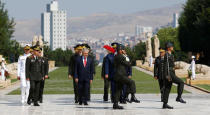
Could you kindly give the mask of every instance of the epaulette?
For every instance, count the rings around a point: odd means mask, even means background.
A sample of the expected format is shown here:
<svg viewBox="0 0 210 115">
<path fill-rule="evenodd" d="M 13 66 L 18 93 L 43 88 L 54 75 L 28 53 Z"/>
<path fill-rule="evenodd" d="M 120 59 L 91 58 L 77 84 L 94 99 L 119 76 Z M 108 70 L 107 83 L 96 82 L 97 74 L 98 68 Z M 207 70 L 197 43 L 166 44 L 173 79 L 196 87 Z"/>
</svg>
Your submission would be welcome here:
<svg viewBox="0 0 210 115">
<path fill-rule="evenodd" d="M 35 57 L 32 55 L 31 56 L 27 57 L 31 59 Z"/>
</svg>

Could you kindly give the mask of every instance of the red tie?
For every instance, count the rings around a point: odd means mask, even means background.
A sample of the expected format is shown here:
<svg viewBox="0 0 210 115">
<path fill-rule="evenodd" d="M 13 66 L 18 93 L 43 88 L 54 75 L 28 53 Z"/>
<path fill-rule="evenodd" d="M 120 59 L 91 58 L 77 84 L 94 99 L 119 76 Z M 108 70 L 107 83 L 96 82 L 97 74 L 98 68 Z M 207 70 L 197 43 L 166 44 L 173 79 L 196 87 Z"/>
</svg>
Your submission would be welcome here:
<svg viewBox="0 0 210 115">
<path fill-rule="evenodd" d="M 86 67 L 87 61 L 85 56 L 84 59 L 84 67 Z"/>
</svg>

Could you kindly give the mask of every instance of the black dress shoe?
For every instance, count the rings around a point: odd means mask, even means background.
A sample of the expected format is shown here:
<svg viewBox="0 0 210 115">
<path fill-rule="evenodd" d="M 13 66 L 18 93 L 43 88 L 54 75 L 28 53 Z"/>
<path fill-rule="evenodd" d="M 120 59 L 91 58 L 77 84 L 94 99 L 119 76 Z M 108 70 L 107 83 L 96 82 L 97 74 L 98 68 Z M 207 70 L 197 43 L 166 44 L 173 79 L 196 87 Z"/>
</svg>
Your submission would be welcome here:
<svg viewBox="0 0 210 115">
<path fill-rule="evenodd" d="M 141 102 L 135 97 L 132 97 L 130 101 L 132 104 L 132 102 L 139 103 Z"/>
<path fill-rule="evenodd" d="M 84 102 L 84 105 L 88 105 L 88 103 L 86 102 Z"/>
<path fill-rule="evenodd" d="M 41 100 L 38 102 L 43 103 L 43 101 Z"/>
<path fill-rule="evenodd" d="M 113 109 L 125 109 L 123 107 L 118 105 L 119 104 L 114 104 L 113 107 Z"/>
<path fill-rule="evenodd" d="M 124 100 L 120 101 L 121 104 L 126 104 L 128 103 Z"/>
<path fill-rule="evenodd" d="M 28 100 L 27 103 L 29 105 L 31 105 L 32 101 Z"/>
<path fill-rule="evenodd" d="M 163 104 L 163 109 L 173 109 L 173 107 L 172 107 L 167 104 Z"/>
<path fill-rule="evenodd" d="M 79 102 L 79 105 L 82 105 L 82 102 Z"/>
<path fill-rule="evenodd" d="M 79 101 L 77 100 L 75 100 L 75 103 L 79 103 Z"/>
<path fill-rule="evenodd" d="M 186 101 L 185 101 L 181 98 L 177 98 L 176 101 L 182 103 L 186 103 Z"/>
<path fill-rule="evenodd" d="M 35 105 L 33 106 L 40 106 L 37 102 L 33 104 Z"/>
<path fill-rule="evenodd" d="M 106 102 L 109 100 L 107 99 L 105 99 L 102 101 Z"/>
</svg>

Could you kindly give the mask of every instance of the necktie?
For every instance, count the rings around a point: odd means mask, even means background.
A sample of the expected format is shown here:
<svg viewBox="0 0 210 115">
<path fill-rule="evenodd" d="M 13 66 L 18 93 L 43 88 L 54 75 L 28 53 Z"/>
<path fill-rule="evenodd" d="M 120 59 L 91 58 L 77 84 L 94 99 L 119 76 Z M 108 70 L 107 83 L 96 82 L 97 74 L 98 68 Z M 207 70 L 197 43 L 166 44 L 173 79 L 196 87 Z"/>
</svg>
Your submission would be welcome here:
<svg viewBox="0 0 210 115">
<path fill-rule="evenodd" d="M 86 67 L 87 61 L 85 56 L 84 59 L 84 67 Z"/>
</svg>

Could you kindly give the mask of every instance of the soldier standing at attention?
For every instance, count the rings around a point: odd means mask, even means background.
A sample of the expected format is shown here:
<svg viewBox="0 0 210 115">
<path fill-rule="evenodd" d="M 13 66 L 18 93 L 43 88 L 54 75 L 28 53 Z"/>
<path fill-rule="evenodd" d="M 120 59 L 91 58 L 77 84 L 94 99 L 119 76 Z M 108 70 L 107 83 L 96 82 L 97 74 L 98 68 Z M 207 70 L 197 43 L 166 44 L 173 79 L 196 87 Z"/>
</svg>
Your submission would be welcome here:
<svg viewBox="0 0 210 115">
<path fill-rule="evenodd" d="M 113 109 L 123 109 L 123 107 L 118 105 L 119 99 L 120 101 L 120 96 L 122 92 L 123 86 L 126 85 L 127 87 L 126 95 L 131 94 L 131 98 L 135 98 L 136 89 L 135 84 L 136 83 L 132 80 L 128 78 L 126 69 L 127 67 L 131 67 L 131 64 L 129 60 L 128 61 L 124 55 L 123 57 L 123 50 L 125 50 L 124 46 L 120 44 L 120 45 L 117 46 L 117 54 L 114 58 L 114 67 L 115 69 L 114 80 L 116 84 L 116 91 L 114 96 L 114 100 Z"/>
<path fill-rule="evenodd" d="M 165 50 L 163 48 L 159 48 L 160 52 L 160 56 L 156 57 L 154 67 L 154 77 L 157 81 L 158 80 L 159 85 L 160 89 L 161 97 L 161 102 L 163 102 L 163 97 L 164 85 L 163 81 L 164 77 L 164 62 Z"/>
<path fill-rule="evenodd" d="M 30 46 L 28 45 L 27 44 L 24 48 L 24 54 L 20 56 L 19 55 L 18 64 L 17 70 L 18 72 L 17 71 L 18 80 L 22 81 L 21 82 L 21 87 L 20 85 L 21 91 L 21 102 L 22 104 L 26 103 L 29 95 L 30 86 L 30 82 L 29 79 L 26 79 L 26 73 L 25 68 L 27 56 L 28 58 L 31 54 L 30 53 Z"/>
<path fill-rule="evenodd" d="M 106 57 L 104 59 L 104 65 L 103 63 L 104 69 L 104 101 L 108 101 L 108 93 L 109 85 L 109 81 L 111 81 L 111 98 L 113 103 L 114 94 L 115 90 L 114 80 L 113 75 L 114 77 L 114 57 L 115 49 L 107 45 L 104 46 L 104 47 L 107 51 L 108 53 Z"/>
<path fill-rule="evenodd" d="M 82 46 L 79 44 L 75 46 L 74 49 L 75 53 L 71 56 L 69 64 L 68 73 L 68 75 L 69 79 L 73 78 L 74 93 L 75 95 L 75 103 L 78 103 L 79 99 L 78 90 L 78 83 L 75 82 L 75 76 L 74 78 L 75 70 L 75 64 L 76 60 L 80 55 L 81 57 L 82 50 Z"/>
<path fill-rule="evenodd" d="M 33 50 L 33 55 L 29 56 L 26 60 L 26 79 L 29 79 L 30 81 L 30 93 L 28 98 L 28 102 L 26 102 L 30 105 L 31 104 L 31 100 L 33 100 L 34 106 L 41 106 L 38 103 L 39 96 L 39 92 L 41 81 L 44 80 L 44 68 L 43 66 L 41 57 L 39 57 L 39 51 L 41 50 L 40 47 L 36 46 L 35 46 Z"/>
<path fill-rule="evenodd" d="M 44 78 L 41 82 L 40 85 L 39 100 L 40 103 L 43 103 L 43 95 L 45 82 L 45 78 L 46 79 L 50 78 L 48 76 L 49 67 L 48 60 L 47 58 L 42 56 L 42 48 L 40 48 L 41 50 L 39 52 L 39 56 L 42 60 L 42 63 L 44 67 L 43 66 L 44 72 Z"/>
<path fill-rule="evenodd" d="M 165 89 L 164 87 L 163 102 L 163 109 L 173 109 L 173 107 L 172 107 L 167 104 L 168 102 L 169 94 L 171 89 L 172 83 L 174 83 L 178 85 L 177 90 L 178 95 L 176 99 L 176 101 L 181 103 L 185 103 L 187 102 L 182 99 L 182 95 L 184 87 L 184 82 L 179 78 L 175 75 L 175 71 L 174 67 L 175 67 L 174 61 L 174 57 L 172 53 L 172 52 L 174 49 L 173 44 L 169 42 L 169 43 L 166 44 L 166 53 L 164 59 L 165 57 L 164 61 L 165 61 L 164 67 L 165 65 L 164 70 L 165 76 L 164 83 Z"/>
</svg>

